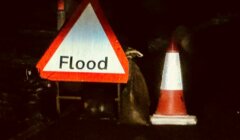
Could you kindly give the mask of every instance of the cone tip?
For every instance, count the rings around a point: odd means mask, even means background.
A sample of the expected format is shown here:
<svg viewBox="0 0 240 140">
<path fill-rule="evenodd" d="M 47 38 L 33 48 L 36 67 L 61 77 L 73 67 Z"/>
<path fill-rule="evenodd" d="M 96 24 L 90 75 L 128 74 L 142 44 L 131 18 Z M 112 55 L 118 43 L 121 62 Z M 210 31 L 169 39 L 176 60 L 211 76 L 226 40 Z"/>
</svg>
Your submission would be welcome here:
<svg viewBox="0 0 240 140">
<path fill-rule="evenodd" d="M 175 41 L 173 39 L 170 43 L 170 44 L 167 51 L 170 52 L 178 52 L 178 49 Z"/>
</svg>

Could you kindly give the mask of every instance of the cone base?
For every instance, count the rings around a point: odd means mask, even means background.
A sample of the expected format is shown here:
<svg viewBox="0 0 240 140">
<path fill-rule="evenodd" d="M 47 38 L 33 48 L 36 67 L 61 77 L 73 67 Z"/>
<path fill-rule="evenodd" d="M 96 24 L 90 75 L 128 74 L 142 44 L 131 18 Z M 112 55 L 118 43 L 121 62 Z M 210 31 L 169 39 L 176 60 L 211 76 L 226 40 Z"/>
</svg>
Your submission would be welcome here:
<svg viewBox="0 0 240 140">
<path fill-rule="evenodd" d="M 188 115 L 160 115 L 154 114 L 151 118 L 151 123 L 154 125 L 195 125 L 197 124 L 197 120 L 196 116 Z"/>
<path fill-rule="evenodd" d="M 180 116 L 187 115 L 187 113 L 183 97 L 183 90 L 161 90 L 158 106 L 156 111 L 155 114 L 168 115 L 174 115 L 174 116 L 178 115 Z"/>
</svg>

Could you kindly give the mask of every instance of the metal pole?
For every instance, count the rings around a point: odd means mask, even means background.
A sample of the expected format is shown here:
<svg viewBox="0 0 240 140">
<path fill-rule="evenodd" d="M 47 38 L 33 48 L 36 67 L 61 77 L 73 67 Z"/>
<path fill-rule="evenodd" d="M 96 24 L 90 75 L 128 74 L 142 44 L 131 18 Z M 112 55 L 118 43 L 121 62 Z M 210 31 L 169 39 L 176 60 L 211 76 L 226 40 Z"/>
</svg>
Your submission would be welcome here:
<svg viewBox="0 0 240 140">
<path fill-rule="evenodd" d="M 57 92 L 56 97 L 56 109 L 59 114 L 60 114 L 60 98 L 59 97 L 60 95 L 59 82 L 56 82 L 56 88 Z"/>
<path fill-rule="evenodd" d="M 57 30 L 60 30 L 63 25 L 65 21 L 65 17 L 66 19 L 65 14 L 65 5 L 64 0 L 58 0 L 58 4 L 57 19 Z"/>
<path fill-rule="evenodd" d="M 57 7 L 57 11 L 58 9 L 57 14 L 57 30 L 60 30 L 63 25 L 65 21 L 65 5 L 64 0 L 58 0 Z M 56 91 L 57 89 L 56 93 L 57 91 L 56 98 L 56 109 L 59 114 L 60 114 L 60 95 L 59 82 L 56 82 Z"/>
<path fill-rule="evenodd" d="M 118 95 L 117 100 L 118 104 L 117 102 L 118 108 L 118 117 L 120 114 L 121 105 L 120 107 L 121 104 L 120 103 L 121 97 L 120 99 L 121 89 L 121 84 L 119 82 L 117 85 L 117 97 Z"/>
</svg>

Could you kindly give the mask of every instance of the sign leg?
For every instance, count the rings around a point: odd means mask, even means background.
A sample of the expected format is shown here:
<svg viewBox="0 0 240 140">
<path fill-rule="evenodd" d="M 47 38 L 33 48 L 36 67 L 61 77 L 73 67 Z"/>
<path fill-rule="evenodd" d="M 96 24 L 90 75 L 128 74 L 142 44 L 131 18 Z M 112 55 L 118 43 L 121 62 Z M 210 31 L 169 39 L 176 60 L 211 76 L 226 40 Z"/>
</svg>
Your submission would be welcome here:
<svg viewBox="0 0 240 140">
<path fill-rule="evenodd" d="M 60 113 L 60 97 L 59 99 L 60 95 L 59 82 L 55 82 L 56 84 L 56 93 L 57 91 L 56 96 L 56 109 L 59 115 Z"/>
</svg>

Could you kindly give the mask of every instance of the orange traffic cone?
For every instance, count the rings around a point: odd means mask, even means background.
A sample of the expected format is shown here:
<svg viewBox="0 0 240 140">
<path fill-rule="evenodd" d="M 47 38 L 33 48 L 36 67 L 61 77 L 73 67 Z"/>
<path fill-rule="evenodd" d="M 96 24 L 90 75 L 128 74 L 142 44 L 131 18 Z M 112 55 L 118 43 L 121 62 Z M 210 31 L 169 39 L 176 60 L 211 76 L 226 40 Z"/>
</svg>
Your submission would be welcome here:
<svg viewBox="0 0 240 140">
<path fill-rule="evenodd" d="M 196 124 L 196 118 L 197 117 L 188 115 L 186 109 L 183 97 L 183 90 L 182 79 L 180 63 L 180 59 L 178 50 L 174 41 L 172 41 L 167 51 L 165 58 L 164 66 L 161 85 L 160 90 L 160 94 L 159 101 L 157 109 L 155 113 L 151 118 L 151 120 L 152 124 L 157 125 L 192 125 Z"/>
</svg>

